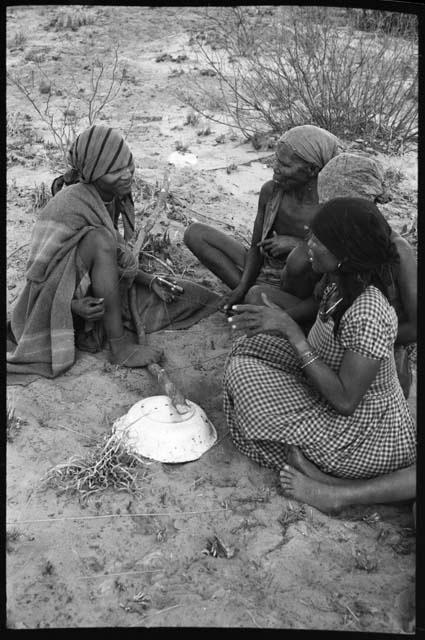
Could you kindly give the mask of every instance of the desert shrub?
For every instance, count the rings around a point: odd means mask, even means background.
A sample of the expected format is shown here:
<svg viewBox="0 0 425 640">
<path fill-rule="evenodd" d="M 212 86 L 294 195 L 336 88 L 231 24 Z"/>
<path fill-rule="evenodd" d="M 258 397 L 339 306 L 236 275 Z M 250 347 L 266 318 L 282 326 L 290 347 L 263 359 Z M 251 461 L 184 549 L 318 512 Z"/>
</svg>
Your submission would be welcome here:
<svg viewBox="0 0 425 640">
<path fill-rule="evenodd" d="M 21 31 L 17 31 L 12 38 L 8 41 L 7 45 L 9 49 L 14 48 L 21 48 L 26 43 L 27 39 L 26 35 Z"/>
<path fill-rule="evenodd" d="M 22 420 L 16 413 L 16 409 L 13 400 L 8 399 L 7 404 L 6 429 L 6 437 L 8 442 L 13 442 L 14 438 L 19 434 L 21 428 L 25 421 Z"/>
<path fill-rule="evenodd" d="M 198 124 L 199 120 L 199 114 L 195 113 L 192 112 L 192 113 L 187 114 L 185 123 L 183 124 L 191 126 L 195 126 Z"/>
<path fill-rule="evenodd" d="M 56 81 L 50 77 L 41 63 L 36 61 L 12 71 L 7 71 L 7 78 L 10 84 L 20 91 L 31 105 L 49 131 L 56 149 L 60 152 L 61 164 L 66 166 L 66 157 L 69 146 L 81 130 L 96 123 L 105 109 L 120 93 L 125 76 L 125 70 L 119 58 L 118 46 L 111 44 L 111 48 L 101 56 L 88 55 L 85 59 L 84 71 L 89 81 L 89 86 L 87 90 L 83 90 L 75 76 L 63 87 L 58 87 Z M 62 104 L 65 100 L 65 106 L 59 107 L 56 102 L 56 96 L 60 96 Z M 44 86 L 49 87 L 47 92 L 40 89 Z"/>
<path fill-rule="evenodd" d="M 58 30 L 70 29 L 75 31 L 81 26 L 94 24 L 95 18 L 94 14 L 80 6 L 72 6 L 61 9 L 57 15 L 52 19 L 49 26 L 54 26 Z"/>
<path fill-rule="evenodd" d="M 356 26 L 352 12 L 346 11 L 343 25 L 341 15 L 336 15 L 334 9 L 325 7 L 283 7 L 275 7 L 275 15 L 257 15 L 253 18 L 241 7 L 216 7 L 213 22 L 215 47 L 211 46 L 211 30 L 192 39 L 201 64 L 213 70 L 215 75 L 204 79 L 195 74 L 188 75 L 185 88 L 177 90 L 178 98 L 207 118 L 238 127 L 246 138 L 269 131 L 280 132 L 297 125 L 309 123 L 328 129 L 337 135 L 361 136 L 371 141 L 379 139 L 389 145 L 416 140 L 418 103 L 417 96 L 417 44 L 414 38 L 393 37 L 380 27 L 370 32 L 360 31 Z M 220 112 L 211 114 L 210 102 L 219 92 L 221 100 Z"/>
<path fill-rule="evenodd" d="M 356 28 L 366 31 L 375 31 L 380 29 L 387 33 L 397 37 L 412 37 L 416 38 L 418 33 L 418 23 L 417 16 L 413 14 L 367 9 L 349 9 L 352 15 Z"/>
<path fill-rule="evenodd" d="M 51 193 L 49 188 L 44 181 L 39 184 L 35 185 L 34 189 L 31 194 L 32 205 L 34 210 L 37 210 L 44 207 L 51 198 Z"/>
<path fill-rule="evenodd" d="M 30 115 L 19 111 L 8 111 L 6 121 L 6 132 L 8 137 L 18 137 L 22 138 L 24 142 L 33 142 L 36 135 L 32 126 L 31 117 Z"/>
</svg>

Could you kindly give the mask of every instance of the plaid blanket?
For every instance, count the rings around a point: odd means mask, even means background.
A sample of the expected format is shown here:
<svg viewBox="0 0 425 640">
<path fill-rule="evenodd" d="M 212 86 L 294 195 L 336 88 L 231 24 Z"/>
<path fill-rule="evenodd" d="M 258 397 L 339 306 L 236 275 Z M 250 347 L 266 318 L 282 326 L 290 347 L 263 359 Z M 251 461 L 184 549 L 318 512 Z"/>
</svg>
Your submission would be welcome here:
<svg viewBox="0 0 425 640">
<path fill-rule="evenodd" d="M 30 254 L 26 274 L 26 283 L 12 312 L 11 327 L 17 343 L 15 350 L 7 353 L 7 373 L 36 374 L 52 378 L 67 370 L 75 361 L 74 330 L 71 303 L 76 286 L 76 270 L 75 259 L 78 242 L 93 228 L 105 227 L 116 237 L 113 223 L 95 187 L 91 184 L 78 183 L 63 190 L 47 203 L 33 229 Z"/>
</svg>

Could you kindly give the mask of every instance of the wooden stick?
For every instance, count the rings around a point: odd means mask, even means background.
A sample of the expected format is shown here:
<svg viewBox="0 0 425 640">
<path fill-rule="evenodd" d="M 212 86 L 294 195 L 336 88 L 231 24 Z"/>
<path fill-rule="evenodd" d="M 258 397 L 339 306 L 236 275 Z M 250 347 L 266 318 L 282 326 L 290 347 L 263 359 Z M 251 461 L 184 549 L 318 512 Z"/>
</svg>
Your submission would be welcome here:
<svg viewBox="0 0 425 640">
<path fill-rule="evenodd" d="M 169 190 L 169 168 L 167 167 L 164 172 L 163 182 L 157 202 L 153 212 L 149 218 L 146 224 L 138 233 L 132 250 L 137 262 L 139 259 L 139 255 L 144 244 L 146 237 L 156 220 L 161 211 L 165 206 Z M 153 363 L 147 366 L 150 373 L 158 378 L 158 382 L 163 388 L 165 393 L 170 399 L 173 405 L 180 414 L 186 414 L 190 409 L 183 394 L 174 384 L 169 378 L 165 370 L 155 363 Z M 146 344 L 145 329 L 137 308 L 137 302 L 136 285 L 133 284 L 129 290 L 128 296 L 130 312 L 137 334 L 139 344 Z"/>
<path fill-rule="evenodd" d="M 267 156 L 257 157 L 259 158 L 254 158 L 250 160 L 242 162 L 232 162 L 228 164 L 230 165 L 208 168 L 204 169 L 204 171 L 212 171 L 226 169 L 232 164 L 236 166 L 236 167 L 249 165 L 253 162 L 256 162 L 271 159 L 276 154 L 272 153 L 274 154 L 268 154 Z"/>
<path fill-rule="evenodd" d="M 165 393 L 170 399 L 173 405 L 180 414 L 186 414 L 190 409 L 183 394 L 182 393 L 169 378 L 165 370 L 155 363 L 151 363 L 147 367 L 150 373 L 158 378 L 158 382 L 163 389 Z"/>
<path fill-rule="evenodd" d="M 138 343 L 141 345 L 146 344 L 146 339 L 145 328 L 138 311 L 137 304 L 137 285 L 132 284 L 128 291 L 128 301 L 130 313 L 136 330 Z"/>
<path fill-rule="evenodd" d="M 137 232 L 135 242 L 133 246 L 132 252 L 137 261 L 139 261 L 139 255 L 144 244 L 146 238 L 155 223 L 157 216 L 161 209 L 165 204 L 169 189 L 169 170 L 167 166 L 164 173 L 163 185 L 160 191 L 159 197 L 154 210 L 144 226 Z M 146 344 L 145 328 L 138 311 L 137 304 L 136 285 L 133 284 L 129 289 L 128 294 L 129 309 L 137 334 L 139 344 Z"/>
<path fill-rule="evenodd" d="M 169 191 L 169 168 L 167 167 L 164 172 L 163 182 L 160 191 L 158 199 L 153 212 L 149 217 L 144 227 L 138 232 L 133 248 L 133 255 L 138 259 L 141 250 L 148 234 L 154 225 L 158 216 L 158 215 L 165 206 Z"/>
<path fill-rule="evenodd" d="M 162 516 L 171 517 L 185 517 L 193 515 L 202 515 L 212 513 L 222 513 L 234 510 L 230 508 L 220 508 L 218 509 L 195 511 L 165 512 L 130 513 L 109 514 L 84 516 L 69 516 L 35 519 L 16 521 L 10 521 L 5 524 L 9 526 L 14 526 L 26 524 L 43 523 L 76 520 L 93 520 L 109 518 L 144 517 L 158 517 Z"/>
<path fill-rule="evenodd" d="M 9 254 L 8 259 L 8 260 L 16 253 L 20 250 L 24 248 L 29 245 L 30 245 L 30 242 L 27 242 L 19 246 Z"/>
</svg>

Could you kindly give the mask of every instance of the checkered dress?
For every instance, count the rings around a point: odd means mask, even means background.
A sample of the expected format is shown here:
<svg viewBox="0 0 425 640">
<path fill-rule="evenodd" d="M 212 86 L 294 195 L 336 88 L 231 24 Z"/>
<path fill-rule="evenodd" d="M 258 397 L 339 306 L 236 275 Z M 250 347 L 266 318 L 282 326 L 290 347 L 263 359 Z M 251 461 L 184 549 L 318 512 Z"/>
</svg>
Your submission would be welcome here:
<svg viewBox="0 0 425 640">
<path fill-rule="evenodd" d="M 338 372 L 345 350 L 350 350 L 369 358 L 382 360 L 378 374 L 353 414 L 349 416 L 341 415 L 322 397 L 300 368 L 300 362 L 289 342 L 284 339 L 265 334 L 236 340 L 227 360 L 223 383 L 224 389 L 224 410 L 233 441 L 239 450 L 261 464 L 276 469 L 281 469 L 286 461 L 287 444 L 297 445 L 307 457 L 323 471 L 338 477 L 353 478 L 370 478 L 413 464 L 416 458 L 415 426 L 396 374 L 393 346 L 397 331 L 397 315 L 377 287 L 370 286 L 354 302 L 341 319 L 337 340 L 333 334 L 333 319 L 324 322 L 318 317 L 308 336 L 309 342 L 321 358 L 333 371 Z"/>
</svg>

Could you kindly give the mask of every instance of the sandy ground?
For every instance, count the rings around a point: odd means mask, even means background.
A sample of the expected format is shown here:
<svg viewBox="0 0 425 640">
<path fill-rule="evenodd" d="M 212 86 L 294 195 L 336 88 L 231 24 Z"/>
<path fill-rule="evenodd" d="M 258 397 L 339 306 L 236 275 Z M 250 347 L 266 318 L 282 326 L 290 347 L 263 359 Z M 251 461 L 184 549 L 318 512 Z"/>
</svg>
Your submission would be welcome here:
<svg viewBox="0 0 425 640">
<path fill-rule="evenodd" d="M 7 446 L 7 626 L 14 629 L 92 627 L 230 627 L 318 629 L 398 633 L 412 631 L 415 585 L 415 543 L 410 504 L 348 509 L 334 518 L 280 496 L 276 473 L 261 468 L 238 453 L 230 441 L 222 409 L 221 382 L 224 361 L 232 340 L 223 315 L 215 313 L 185 332 L 165 330 L 149 336 L 149 343 L 165 347 L 165 367 L 184 394 L 203 408 L 217 429 L 219 442 L 196 462 L 174 465 L 152 462 L 140 467 L 137 496 L 112 490 L 100 492 L 84 506 L 75 497 L 44 486 L 44 473 L 75 455 L 84 455 L 137 400 L 159 393 L 157 382 L 144 370 L 127 370 L 109 366 L 106 352 L 96 355 L 78 353 L 74 367 L 55 381 L 40 379 L 27 386 L 8 386 L 8 395 L 21 422 Z M 196 165 L 172 168 L 170 190 L 185 203 L 184 217 L 235 227 L 235 232 L 249 238 L 261 184 L 271 176 L 267 165 L 258 160 L 271 152 L 257 151 L 225 127 L 211 123 L 211 136 L 197 136 L 197 127 L 184 125 L 189 110 L 174 97 L 173 90 L 194 62 L 188 43 L 191 30 L 200 25 L 200 8 L 112 8 L 92 8 L 97 22 L 74 31 L 56 30 L 48 24 L 58 8 L 20 7 L 8 8 L 8 66 L 17 69 L 31 47 L 43 47 L 47 67 L 58 85 L 66 82 L 71 66 L 82 85 L 88 81 L 82 70 L 85 60 L 78 48 L 92 32 L 94 46 L 101 50 L 110 29 L 119 43 L 129 74 L 122 93 L 105 112 L 105 122 L 124 131 L 134 114 L 130 143 L 137 163 L 137 176 L 151 182 L 160 181 L 168 157 L 181 140 L 197 158 Z M 37 215 L 31 196 L 43 181 L 46 185 L 57 175 L 47 160 L 42 144 L 22 138 L 9 136 L 7 235 L 7 303 L 10 310 L 23 282 L 31 230 Z M 379 156 L 384 166 L 403 171 L 392 202 L 382 207 L 396 228 L 411 225 L 416 216 L 416 155 L 400 157 Z M 7 111 L 31 114 L 31 125 L 45 140 L 49 136 L 25 99 L 16 90 L 8 89 Z M 206 278 L 219 292 L 225 289 L 182 248 L 190 273 L 198 282 Z M 233 557 L 215 557 L 204 552 L 214 534 L 235 551 Z M 156 62 L 156 57 L 164 53 L 189 56 L 184 63 Z M 173 222 L 173 242 L 181 243 L 183 222 Z M 19 31 L 28 36 L 21 46 L 10 45 Z M 255 161 L 227 174 L 225 166 Z M 409 401 L 416 416 L 416 384 Z M 215 139 L 224 134 L 224 143 Z"/>
</svg>

